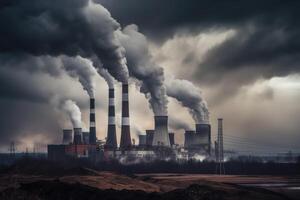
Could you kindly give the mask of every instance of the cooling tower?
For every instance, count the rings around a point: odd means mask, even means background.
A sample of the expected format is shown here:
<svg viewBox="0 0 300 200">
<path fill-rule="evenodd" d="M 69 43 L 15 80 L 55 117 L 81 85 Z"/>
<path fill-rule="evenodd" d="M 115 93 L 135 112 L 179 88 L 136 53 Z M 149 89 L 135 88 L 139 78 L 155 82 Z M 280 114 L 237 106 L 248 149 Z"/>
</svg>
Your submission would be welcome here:
<svg viewBox="0 0 300 200">
<path fill-rule="evenodd" d="M 83 144 L 89 144 L 89 132 L 82 132 L 82 136 Z"/>
<path fill-rule="evenodd" d="M 116 149 L 117 147 L 116 129 L 115 116 L 115 105 L 114 90 L 115 89 L 111 88 L 109 90 L 109 97 L 108 114 L 108 126 L 107 133 L 106 148 L 111 149 Z"/>
<path fill-rule="evenodd" d="M 129 105 L 128 88 L 128 84 L 123 83 L 122 86 L 122 116 L 121 129 L 121 133 L 120 148 L 124 150 L 125 149 L 129 149 L 131 146 L 131 140 L 130 129 L 129 110 Z"/>
<path fill-rule="evenodd" d="M 72 136 L 73 132 L 72 129 L 64 129 L 63 132 L 63 139 L 62 143 L 64 144 L 68 144 L 72 142 Z"/>
<path fill-rule="evenodd" d="M 169 137 L 171 148 L 175 143 L 174 133 L 169 133 Z"/>
<path fill-rule="evenodd" d="M 146 145 L 148 146 L 152 146 L 154 134 L 154 130 L 146 130 Z"/>
<path fill-rule="evenodd" d="M 139 135 L 139 146 L 146 146 L 146 135 Z"/>
<path fill-rule="evenodd" d="M 211 127 L 209 123 L 198 123 L 200 124 L 196 124 L 196 136 L 194 142 L 197 146 L 203 146 L 203 147 L 210 155 L 211 149 Z"/>
<path fill-rule="evenodd" d="M 185 135 L 184 147 L 186 148 L 190 148 L 192 146 L 194 138 L 195 132 L 196 131 L 190 130 L 186 130 L 185 133 L 184 137 Z"/>
<path fill-rule="evenodd" d="M 96 127 L 95 110 L 95 100 L 94 98 L 90 98 L 90 124 L 89 139 L 89 143 L 92 144 L 96 144 Z"/>
<path fill-rule="evenodd" d="M 155 121 L 155 131 L 153 139 L 153 141 L 152 145 L 155 146 L 165 146 L 170 147 L 170 141 L 168 133 L 168 116 L 156 116 L 154 117 Z"/>
<path fill-rule="evenodd" d="M 80 128 L 74 128 L 74 144 L 82 144 L 82 129 Z"/>
</svg>

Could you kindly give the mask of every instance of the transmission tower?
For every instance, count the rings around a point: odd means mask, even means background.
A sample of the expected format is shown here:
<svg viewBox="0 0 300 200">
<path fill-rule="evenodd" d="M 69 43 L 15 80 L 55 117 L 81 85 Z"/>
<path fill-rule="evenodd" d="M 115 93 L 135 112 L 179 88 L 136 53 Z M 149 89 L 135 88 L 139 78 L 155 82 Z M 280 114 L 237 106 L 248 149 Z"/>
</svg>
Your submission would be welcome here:
<svg viewBox="0 0 300 200">
<path fill-rule="evenodd" d="M 216 146 L 217 150 L 216 155 L 216 173 L 221 175 L 224 174 L 225 174 L 224 159 L 224 155 L 223 138 L 223 120 L 222 118 L 218 118 L 218 134 Z"/>
</svg>

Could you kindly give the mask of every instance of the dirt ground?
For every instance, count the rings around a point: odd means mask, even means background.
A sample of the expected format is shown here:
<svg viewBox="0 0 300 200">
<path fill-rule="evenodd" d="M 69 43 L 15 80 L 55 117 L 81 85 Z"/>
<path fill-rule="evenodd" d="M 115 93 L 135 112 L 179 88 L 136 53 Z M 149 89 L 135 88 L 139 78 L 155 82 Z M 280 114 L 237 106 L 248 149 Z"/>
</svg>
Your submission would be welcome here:
<svg viewBox="0 0 300 200">
<path fill-rule="evenodd" d="M 90 170 L 88 175 L 83 175 L 61 176 L 57 177 L 45 176 L 22 175 L 18 174 L 10 175 L 4 175 L 0 176 L 0 192 L 8 188 L 18 188 L 20 184 L 33 183 L 39 181 L 59 181 L 63 183 L 72 184 L 78 183 L 95 188 L 103 190 L 112 189 L 119 191 L 124 190 L 134 191 L 138 190 L 150 193 L 167 193 L 179 189 L 183 189 L 194 184 L 212 188 L 213 190 L 225 192 L 227 196 L 233 197 L 237 197 L 240 195 L 245 195 L 242 199 L 296 199 L 300 196 L 300 192 L 299 188 L 300 184 L 300 177 L 268 176 L 258 176 L 216 175 L 184 174 L 137 174 L 130 176 L 123 175 L 110 172 L 99 172 Z M 236 198 L 227 198 L 231 200 Z"/>
</svg>

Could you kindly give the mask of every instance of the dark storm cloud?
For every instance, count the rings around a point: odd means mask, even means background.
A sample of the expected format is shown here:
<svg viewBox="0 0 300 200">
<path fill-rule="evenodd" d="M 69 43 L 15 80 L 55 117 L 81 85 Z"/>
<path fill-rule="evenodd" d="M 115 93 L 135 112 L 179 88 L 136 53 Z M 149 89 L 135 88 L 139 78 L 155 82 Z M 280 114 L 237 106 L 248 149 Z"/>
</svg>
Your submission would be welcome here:
<svg viewBox="0 0 300 200">
<path fill-rule="evenodd" d="M 298 23 L 295 18 L 298 14 L 299 2 L 291 0 L 284 1 L 280 0 L 267 0 L 263 1 L 257 0 L 238 1 L 232 0 L 223 1 L 213 0 L 191 0 L 187 1 L 177 0 L 146 0 L 142 1 L 138 0 L 126 0 L 122 1 L 116 0 L 95 0 L 98 2 L 102 3 L 121 24 L 126 25 L 133 23 L 137 24 L 141 29 L 141 31 L 151 33 L 151 36 L 155 37 L 155 35 L 161 36 L 165 32 L 169 32 L 185 26 L 201 27 L 222 26 L 237 26 L 250 19 L 254 19 L 255 18 L 266 23 L 272 22 L 278 20 L 290 21 L 292 23 Z"/>
<path fill-rule="evenodd" d="M 109 12 L 103 7 L 88 0 L 61 0 L 47 1 L 33 0 L 29 1 L 15 0 L 5 0 L 0 5 L 0 28 L 0 44 L 0 52 L 21 53 L 27 53 L 35 55 L 51 55 L 55 56 L 63 54 L 72 56 L 79 55 L 85 57 L 98 56 L 105 67 L 118 81 L 126 82 L 128 78 L 128 74 L 124 54 L 124 50 L 115 37 L 115 31 L 119 28 L 119 24 L 111 17 Z"/>
<path fill-rule="evenodd" d="M 221 80 L 223 75 L 235 71 L 239 71 L 246 67 L 258 72 L 250 78 L 245 77 L 245 82 L 251 81 L 257 78 L 257 74 L 261 74 L 267 78 L 274 76 L 283 76 L 291 73 L 298 72 L 300 45 L 299 39 L 300 33 L 299 12 L 300 2 L 291 0 L 284 1 L 280 0 L 270 0 L 262 1 L 258 0 L 238 1 L 233 0 L 225 1 L 197 0 L 186 1 L 176 0 L 168 0 L 164 1 L 156 0 L 147 0 L 143 1 L 135 0 L 127 0 L 123 1 L 113 0 L 97 0 L 110 10 L 111 14 L 122 24 L 126 24 L 134 23 L 138 25 L 142 32 L 146 32 L 153 39 L 167 39 L 173 36 L 169 33 L 177 33 L 184 28 L 183 34 L 192 35 L 194 30 L 197 33 L 204 29 L 214 30 L 227 29 L 233 29 L 237 31 L 235 35 L 227 41 L 209 52 L 203 63 L 198 63 L 197 73 L 195 73 L 194 79 L 201 82 L 209 80 L 216 81 Z M 191 53 L 186 60 L 188 61 L 196 56 Z"/>
<path fill-rule="evenodd" d="M 300 68 L 299 64 L 300 60 L 300 42 L 298 38 L 300 37 L 300 27 L 289 27 L 282 23 L 267 27 L 264 25 L 254 24 L 250 24 L 240 28 L 235 35 L 220 45 L 209 51 L 206 57 L 199 67 L 198 74 L 203 79 L 207 77 L 213 78 L 213 82 L 220 75 L 229 73 L 247 68 L 266 78 L 269 78 L 275 76 L 284 76 L 293 73 L 299 72 Z M 216 76 L 211 76 L 212 73 Z"/>
</svg>

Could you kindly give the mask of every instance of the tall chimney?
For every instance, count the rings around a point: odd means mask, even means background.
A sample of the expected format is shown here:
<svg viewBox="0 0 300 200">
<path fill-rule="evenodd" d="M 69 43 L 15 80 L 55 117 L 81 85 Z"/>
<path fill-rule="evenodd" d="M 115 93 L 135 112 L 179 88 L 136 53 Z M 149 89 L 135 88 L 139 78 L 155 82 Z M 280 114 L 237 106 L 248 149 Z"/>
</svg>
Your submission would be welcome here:
<svg viewBox="0 0 300 200">
<path fill-rule="evenodd" d="M 114 92 L 114 88 L 110 88 L 109 91 L 109 98 L 108 115 L 108 126 L 107 133 L 106 148 L 111 149 L 116 149 L 117 147 L 116 129 L 115 116 L 115 103 Z"/>
<path fill-rule="evenodd" d="M 170 147 L 170 142 L 168 132 L 168 116 L 156 116 L 154 117 L 155 121 L 155 131 L 153 141 L 153 146 L 165 146 Z"/>
<path fill-rule="evenodd" d="M 72 138 L 73 130 L 71 129 L 63 129 L 63 139 L 62 143 L 64 144 L 68 144 L 72 142 Z"/>
<path fill-rule="evenodd" d="M 122 118 L 121 131 L 121 135 L 120 148 L 124 150 L 125 149 L 129 149 L 131 146 L 130 126 L 129 113 L 129 104 L 128 89 L 128 85 L 127 83 L 123 83 L 122 86 Z"/>
<path fill-rule="evenodd" d="M 82 129 L 80 128 L 74 128 L 74 144 L 82 144 Z"/>
<path fill-rule="evenodd" d="M 92 144 L 96 144 L 96 128 L 95 111 L 95 100 L 94 98 L 90 98 L 90 124 L 89 139 L 89 143 Z"/>
</svg>

